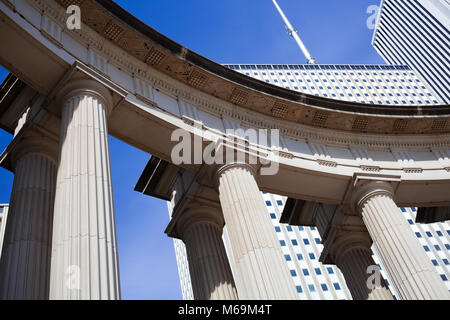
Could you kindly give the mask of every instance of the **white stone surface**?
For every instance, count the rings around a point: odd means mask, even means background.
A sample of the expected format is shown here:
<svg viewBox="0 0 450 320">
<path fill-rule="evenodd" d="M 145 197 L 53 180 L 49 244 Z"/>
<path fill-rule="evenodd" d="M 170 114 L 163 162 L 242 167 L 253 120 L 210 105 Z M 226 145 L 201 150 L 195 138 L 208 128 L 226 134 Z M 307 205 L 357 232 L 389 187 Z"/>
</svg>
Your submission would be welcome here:
<svg viewBox="0 0 450 320">
<path fill-rule="evenodd" d="M 368 189 L 373 185 L 373 190 L 369 190 L 360 200 L 358 206 L 363 219 L 376 248 L 380 259 L 385 267 L 387 272 L 392 280 L 400 299 L 410 300 L 435 299 L 450 299 L 450 294 L 423 249 L 414 235 L 410 227 L 392 198 L 392 190 L 388 183 L 370 183 Z"/>
<path fill-rule="evenodd" d="M 41 153 L 34 149 L 30 149 L 17 160 L 9 213 L 5 233 L 2 258 L 0 262 L 0 300 L 39 300 L 48 299 L 49 293 L 50 259 L 51 247 L 51 238 L 56 175 L 56 159 L 52 159 L 48 154 Z"/>
<path fill-rule="evenodd" d="M 268 217 L 264 202 L 251 170 L 245 166 L 236 165 L 223 168 L 218 173 L 218 184 L 219 196 L 236 266 L 239 281 L 236 283 L 240 300 L 257 299 L 299 299 L 297 294 L 282 256 L 279 243 L 273 231 L 272 223 Z"/>
<path fill-rule="evenodd" d="M 72 84 L 64 98 L 60 144 L 60 154 L 55 205 L 55 213 L 52 256 L 50 299 L 120 299 L 119 276 L 110 163 L 107 126 L 107 100 L 102 98 L 106 96 L 88 81 Z"/>
</svg>

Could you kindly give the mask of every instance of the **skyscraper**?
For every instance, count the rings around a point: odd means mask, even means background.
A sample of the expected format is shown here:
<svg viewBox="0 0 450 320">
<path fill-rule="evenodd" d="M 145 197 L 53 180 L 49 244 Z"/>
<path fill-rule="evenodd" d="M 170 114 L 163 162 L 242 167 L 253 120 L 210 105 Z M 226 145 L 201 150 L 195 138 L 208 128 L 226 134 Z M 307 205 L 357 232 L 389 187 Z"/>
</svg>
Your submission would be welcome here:
<svg viewBox="0 0 450 320">
<path fill-rule="evenodd" d="M 264 65 L 226 64 L 228 68 L 265 82 L 303 93 L 340 100 L 372 104 L 403 105 L 423 105 L 442 104 L 442 100 L 434 94 L 430 87 L 410 67 L 402 65 Z"/>
<path fill-rule="evenodd" d="M 436 94 L 446 103 L 450 103 L 450 2 L 446 0 L 382 0 L 379 15 L 373 38 L 373 45 L 386 62 L 393 65 L 407 65 L 416 71 L 432 88 Z"/>
<path fill-rule="evenodd" d="M 227 64 L 227 67 L 251 77 L 292 90 L 335 99 L 362 103 L 399 105 L 425 105 L 442 104 L 442 100 L 434 94 L 428 85 L 409 66 L 395 65 L 261 65 Z M 319 260 L 323 247 L 318 230 L 314 227 L 296 227 L 279 223 L 286 201 L 286 197 L 263 192 L 263 198 L 266 204 L 268 218 L 271 220 L 296 290 L 300 299 L 331 300 L 352 299 L 341 271 L 335 265 L 324 265 Z M 450 223 L 415 224 L 416 208 L 401 208 L 404 215 L 442 279 L 450 291 L 450 264 Z M 183 297 L 185 299 L 194 299 L 189 274 L 189 267 L 183 242 L 174 238 L 174 243 Z M 387 276 L 376 254 L 376 248 L 373 246 L 374 258 L 394 296 L 396 296 L 396 289 L 391 285 L 392 281 Z M 223 237 L 225 247 L 229 253 L 230 247 L 227 238 L 227 232 L 225 227 Z M 232 270 L 233 268 L 232 254 L 228 254 Z M 169 214 L 173 208 L 169 202 Z"/>
</svg>

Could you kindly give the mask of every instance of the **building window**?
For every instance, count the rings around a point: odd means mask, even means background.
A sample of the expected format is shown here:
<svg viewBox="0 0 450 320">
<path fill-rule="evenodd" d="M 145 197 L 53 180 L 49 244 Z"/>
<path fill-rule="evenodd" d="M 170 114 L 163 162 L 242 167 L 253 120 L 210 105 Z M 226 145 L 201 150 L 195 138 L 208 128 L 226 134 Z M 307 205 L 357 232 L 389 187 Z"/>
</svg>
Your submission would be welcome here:
<svg viewBox="0 0 450 320">
<path fill-rule="evenodd" d="M 299 261 L 303 260 L 303 258 L 302 254 L 297 254 L 297 258 Z"/>
<path fill-rule="evenodd" d="M 432 236 L 431 232 L 427 231 L 426 234 L 428 237 L 432 237 Z"/>
<path fill-rule="evenodd" d="M 287 261 L 291 261 L 291 259 L 290 255 L 285 255 L 286 262 Z"/>
<path fill-rule="evenodd" d="M 422 236 L 419 232 L 415 232 L 417 238 L 422 238 Z"/>
<path fill-rule="evenodd" d="M 314 285 L 310 284 L 312 285 L 308 285 L 308 288 L 310 292 L 315 292 L 315 288 Z"/>
<path fill-rule="evenodd" d="M 266 206 L 271 207 L 269 206 L 273 206 L 272 205 L 271 201 L 266 201 Z"/>
<path fill-rule="evenodd" d="M 284 240 L 280 240 L 280 245 L 282 246 L 286 246 L 286 244 Z"/>
<path fill-rule="evenodd" d="M 441 249 L 439 245 L 434 245 L 434 247 L 437 251 L 441 251 Z"/>
<path fill-rule="evenodd" d="M 276 226 L 275 229 L 276 232 L 281 232 L 281 228 L 278 226 Z"/>
<path fill-rule="evenodd" d="M 336 291 L 337 290 L 341 290 L 340 285 L 337 283 L 333 283 L 333 285 Z"/>
<path fill-rule="evenodd" d="M 423 246 L 424 250 L 427 252 L 431 251 L 429 250 L 431 249 L 427 246 Z"/>
<path fill-rule="evenodd" d="M 447 275 L 442 274 L 440 275 L 443 281 L 447 281 L 449 279 L 445 276 Z"/>
<path fill-rule="evenodd" d="M 433 259 L 431 261 L 434 266 L 438 266 L 438 264 L 437 260 Z"/>
<path fill-rule="evenodd" d="M 327 267 L 327 270 L 329 274 L 334 274 L 334 271 L 332 267 Z"/>
<path fill-rule="evenodd" d="M 287 227 L 286 225 L 286 228 L 288 232 L 292 232 L 292 227 L 288 225 Z"/>
<path fill-rule="evenodd" d="M 314 260 L 315 259 L 315 255 L 313 253 L 309 253 L 309 255 L 310 259 Z"/>
<path fill-rule="evenodd" d="M 276 219 L 276 215 L 273 213 L 270 214 L 271 219 Z"/>
<path fill-rule="evenodd" d="M 296 289 L 298 293 L 302 293 L 303 291 L 301 286 L 296 286 Z"/>
<path fill-rule="evenodd" d="M 291 241 L 293 246 L 297 246 L 298 244 L 297 240 L 293 239 Z"/>
<path fill-rule="evenodd" d="M 295 277 L 296 275 L 297 277 L 296 271 L 294 270 L 290 270 L 291 276 Z"/>
<path fill-rule="evenodd" d="M 305 276 L 309 276 L 309 272 L 308 269 L 303 269 L 302 271 L 304 275 Z"/>
<path fill-rule="evenodd" d="M 303 241 L 305 245 L 309 245 L 310 243 L 308 239 L 303 239 Z"/>
<path fill-rule="evenodd" d="M 277 205 L 282 206 L 283 204 L 284 203 L 280 200 L 277 200 Z"/>
<path fill-rule="evenodd" d="M 317 275 L 321 275 L 322 273 L 320 269 L 321 268 L 315 268 L 315 272 Z"/>
<path fill-rule="evenodd" d="M 326 284 L 321 284 L 321 287 L 324 292 L 328 291 L 328 288 Z"/>
</svg>

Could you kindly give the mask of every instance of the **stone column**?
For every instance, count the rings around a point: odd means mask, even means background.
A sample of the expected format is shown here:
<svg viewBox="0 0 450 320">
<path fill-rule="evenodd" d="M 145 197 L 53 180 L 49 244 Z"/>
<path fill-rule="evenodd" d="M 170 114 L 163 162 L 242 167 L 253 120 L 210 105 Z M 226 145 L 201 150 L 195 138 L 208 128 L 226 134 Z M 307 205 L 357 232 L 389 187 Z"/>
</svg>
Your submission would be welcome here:
<svg viewBox="0 0 450 320">
<path fill-rule="evenodd" d="M 361 215 L 371 237 L 377 248 L 380 258 L 398 293 L 400 299 L 450 299 L 450 295 L 445 285 L 408 224 L 393 199 L 394 192 L 391 184 L 381 181 L 371 181 L 355 189 L 354 199 L 358 211 Z"/>
<path fill-rule="evenodd" d="M 254 177 L 253 169 L 245 164 L 230 164 L 220 167 L 216 174 L 220 201 L 231 244 L 233 255 L 240 281 L 237 285 L 240 299 L 298 299 L 294 284 L 284 260 L 280 246 L 260 191 Z"/>
<path fill-rule="evenodd" d="M 48 299 L 49 293 L 49 284 L 51 241 L 56 174 L 57 143 L 43 137 L 20 141 L 14 148 L 12 163 L 15 176 L 12 191 L 3 247 L 3 252 L 0 264 L 0 300 L 12 299 L 17 300 L 41 300 Z"/>
<path fill-rule="evenodd" d="M 102 86 L 96 82 L 88 80 L 79 80 L 70 83 L 60 93 L 58 99 L 62 106 L 62 117 L 54 221 L 51 273 L 50 299 L 69 299 L 74 300 L 83 299 L 120 299 L 119 276 L 112 187 L 107 126 L 107 115 L 112 104 L 110 93 Z"/>
<path fill-rule="evenodd" d="M 186 246 L 187 255 L 195 300 L 237 300 L 237 295 L 234 280 L 221 235 L 222 235 L 223 223 L 222 214 L 213 208 L 204 207 L 190 209 L 182 215 L 177 224 L 180 235 Z"/>
<path fill-rule="evenodd" d="M 353 244 L 341 250 L 336 258 L 336 264 L 341 270 L 354 300 L 393 300 L 393 297 L 382 276 L 378 267 L 372 257 L 371 251 L 370 247 Z"/>
</svg>

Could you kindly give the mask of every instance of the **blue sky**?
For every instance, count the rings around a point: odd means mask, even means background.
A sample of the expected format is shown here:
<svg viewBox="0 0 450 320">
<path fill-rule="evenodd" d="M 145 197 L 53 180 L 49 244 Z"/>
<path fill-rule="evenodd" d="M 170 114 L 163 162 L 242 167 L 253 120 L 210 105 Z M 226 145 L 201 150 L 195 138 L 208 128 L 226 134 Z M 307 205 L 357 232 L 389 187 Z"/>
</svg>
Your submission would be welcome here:
<svg viewBox="0 0 450 320">
<path fill-rule="evenodd" d="M 271 0 L 117 0 L 119 4 L 147 24 L 175 41 L 208 58 L 220 63 L 305 63 L 304 58 L 293 40 L 285 32 L 284 25 Z M 163 233 L 169 221 L 165 202 L 135 193 L 133 189 L 150 156 L 110 136 L 111 157 L 122 293 L 123 299 L 181 299 L 180 287 L 172 241 Z M 298 28 L 301 36 L 314 58 L 323 64 L 384 64 L 371 45 L 372 30 L 367 28 L 366 21 L 371 15 L 365 12 L 370 5 L 379 5 L 379 0 L 277 0 L 293 25 Z M 0 167 L 0 203 L 8 203 L 14 175 Z M 12 139 L 11 135 L 0 129 L 0 150 L 4 149 Z M 0 82 L 9 73 L 0 66 Z"/>
</svg>

